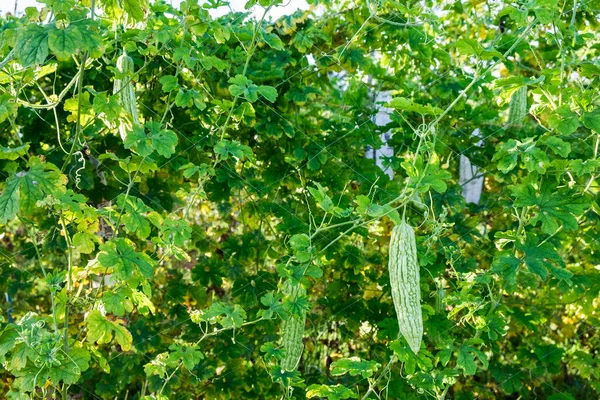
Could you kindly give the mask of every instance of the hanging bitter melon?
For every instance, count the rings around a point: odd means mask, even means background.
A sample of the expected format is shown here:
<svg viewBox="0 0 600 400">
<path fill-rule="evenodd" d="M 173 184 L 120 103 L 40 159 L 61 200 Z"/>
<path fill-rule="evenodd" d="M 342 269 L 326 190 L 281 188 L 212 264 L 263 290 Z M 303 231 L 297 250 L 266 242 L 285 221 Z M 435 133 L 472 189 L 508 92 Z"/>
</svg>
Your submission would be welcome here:
<svg viewBox="0 0 600 400">
<path fill-rule="evenodd" d="M 420 348 L 423 334 L 423 325 L 421 305 L 420 277 L 414 229 L 404 221 L 393 228 L 389 250 L 389 261 L 388 265 L 392 297 L 398 321 L 400 334 L 405 338 L 413 352 L 417 354 Z"/>
<path fill-rule="evenodd" d="M 518 126 L 523 125 L 524 120 L 527 114 L 527 86 L 522 86 L 514 92 L 509 103 L 509 114 L 507 124 L 510 126 Z"/>
<path fill-rule="evenodd" d="M 283 321 L 281 328 L 282 335 L 281 339 L 281 343 L 285 351 L 285 357 L 281 360 L 280 365 L 283 370 L 290 371 L 296 370 L 300 360 L 303 350 L 303 344 L 302 340 L 304 332 L 306 318 L 306 314 L 304 311 L 301 316 L 290 316 L 288 320 Z M 289 281 L 284 285 L 283 293 L 290 296 L 295 299 L 306 294 L 306 290 L 299 284 L 293 287 Z"/>
<path fill-rule="evenodd" d="M 127 113 L 127 121 L 120 120 L 119 125 L 119 133 L 123 141 L 125 141 L 128 132 L 132 131 L 132 122 L 135 126 L 140 123 L 138 113 L 134 87 L 131 79 L 134 73 L 134 63 L 132 58 L 123 50 L 123 53 L 117 60 L 116 66 L 120 76 L 115 78 L 113 90 L 113 94 L 117 96 L 119 103 Z"/>
</svg>

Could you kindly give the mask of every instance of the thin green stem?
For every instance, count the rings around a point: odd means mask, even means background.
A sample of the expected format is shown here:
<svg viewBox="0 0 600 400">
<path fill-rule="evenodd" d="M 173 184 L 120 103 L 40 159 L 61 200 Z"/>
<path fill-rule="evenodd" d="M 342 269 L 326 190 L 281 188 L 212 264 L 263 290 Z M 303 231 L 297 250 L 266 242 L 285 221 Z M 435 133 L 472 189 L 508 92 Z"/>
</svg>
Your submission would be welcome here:
<svg viewBox="0 0 600 400">
<path fill-rule="evenodd" d="M 118 233 L 120 225 L 120 222 L 124 213 L 128 197 L 142 166 L 145 161 L 146 157 L 145 155 L 141 161 L 132 178 L 130 175 L 130 180 L 128 184 L 122 206 L 121 207 L 113 233 L 111 236 L 111 239 L 115 237 Z"/>
<path fill-rule="evenodd" d="M 537 22 L 537 19 L 534 19 L 526 28 L 516 41 L 513 44 L 500 58 L 485 69 L 483 73 L 479 74 L 476 73 L 471 82 L 467 86 L 441 114 L 429 125 L 434 128 L 440 122 L 442 118 L 446 116 L 462 98 L 466 96 L 467 92 L 480 80 L 480 78 L 485 76 L 513 51 L 520 43 L 526 36 L 532 28 Z"/>
<path fill-rule="evenodd" d="M 366 400 L 371 393 L 373 393 L 378 383 L 383 377 L 391 368 L 392 365 L 396 362 L 397 358 L 395 354 L 393 354 L 385 368 L 384 368 L 378 376 L 374 381 L 369 383 L 369 387 L 367 391 L 363 397 L 362 396 L 361 400 Z"/>
<path fill-rule="evenodd" d="M 78 91 L 77 119 L 75 136 L 68 155 L 62 167 L 61 168 L 61 172 L 64 172 L 65 168 L 69 163 L 75 151 L 75 148 L 77 144 L 82 131 L 81 122 L 81 107 L 82 95 L 83 81 L 85 66 L 87 58 L 87 54 L 85 54 L 82 59 L 79 70 L 79 77 L 77 85 Z"/>
<path fill-rule="evenodd" d="M 247 70 L 249 66 L 249 63 L 256 47 L 257 43 L 258 30 L 265 18 L 268 12 L 272 6 L 267 6 L 259 22 L 255 26 L 252 39 L 251 44 L 248 49 L 247 55 L 242 73 L 243 76 L 246 76 Z M 223 140 L 226 130 L 228 126 L 237 102 L 239 95 L 235 96 L 225 121 L 221 128 L 220 140 Z M 215 160 L 213 167 L 216 165 L 217 161 Z"/>
<path fill-rule="evenodd" d="M 67 300 L 65 304 L 64 329 L 64 352 L 68 354 L 69 347 L 68 340 L 68 329 L 69 307 L 69 301 L 68 296 L 72 289 L 72 242 L 70 237 L 62 213 L 60 217 L 60 222 L 63 229 L 64 234 L 68 249 L 67 256 L 67 282 L 66 286 Z"/>
<path fill-rule="evenodd" d="M 43 265 L 41 253 L 37 245 L 34 234 L 30 231 L 25 221 L 19 216 L 17 216 L 23 225 L 26 231 L 31 240 L 34 247 L 37 259 L 45 279 L 47 278 L 47 274 L 45 269 Z M 55 300 L 55 293 L 51 287 L 51 304 L 53 315 L 53 327 L 55 332 L 59 331 L 58 330 L 58 325 L 56 309 Z"/>
</svg>

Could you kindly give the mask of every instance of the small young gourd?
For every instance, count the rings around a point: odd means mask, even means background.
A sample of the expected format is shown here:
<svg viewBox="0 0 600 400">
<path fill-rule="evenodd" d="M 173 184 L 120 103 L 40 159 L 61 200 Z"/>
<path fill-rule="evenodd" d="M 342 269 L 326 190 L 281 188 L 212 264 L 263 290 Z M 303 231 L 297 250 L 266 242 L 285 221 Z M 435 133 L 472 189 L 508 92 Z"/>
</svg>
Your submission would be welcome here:
<svg viewBox="0 0 600 400">
<path fill-rule="evenodd" d="M 128 115 L 128 119 L 131 118 L 131 122 L 121 121 L 119 124 L 119 133 L 123 141 L 125 141 L 128 132 L 132 131 L 132 124 L 136 125 L 140 123 L 138 113 L 134 87 L 131 79 L 134 73 L 134 63 L 132 58 L 123 50 L 123 54 L 117 59 L 116 67 L 121 76 L 114 80 L 113 94 L 117 96 L 119 104 L 121 105 Z"/>
</svg>

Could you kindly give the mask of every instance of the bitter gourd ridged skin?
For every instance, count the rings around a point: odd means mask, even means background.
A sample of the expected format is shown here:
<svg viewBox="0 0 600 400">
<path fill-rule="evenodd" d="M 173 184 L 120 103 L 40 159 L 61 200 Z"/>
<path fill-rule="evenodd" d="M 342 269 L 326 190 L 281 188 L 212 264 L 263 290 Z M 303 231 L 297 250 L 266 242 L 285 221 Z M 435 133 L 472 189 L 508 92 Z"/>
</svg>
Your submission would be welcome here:
<svg viewBox="0 0 600 400">
<path fill-rule="evenodd" d="M 423 325 L 421 305 L 420 278 L 414 229 L 404 221 L 393 228 L 389 250 L 389 262 L 388 266 L 392 296 L 398 321 L 400 334 L 402 334 L 415 354 L 419 352 L 423 334 Z"/>
<path fill-rule="evenodd" d="M 117 97 L 119 103 L 123 108 L 131 117 L 131 122 L 136 125 L 139 124 L 139 119 L 134 88 L 131 81 L 134 71 L 134 64 L 133 59 L 124 52 L 117 60 L 116 66 L 118 71 L 123 74 L 123 78 L 114 80 L 114 85 L 113 92 Z M 119 133 L 123 141 L 125 141 L 128 132 L 132 130 L 131 124 L 123 121 L 119 123 Z"/>
<path fill-rule="evenodd" d="M 283 321 L 281 328 L 282 332 L 282 337 L 281 342 L 286 353 L 286 356 L 280 361 L 280 366 L 283 370 L 290 371 L 296 370 L 303 351 L 303 344 L 302 340 L 305 326 L 306 317 L 306 313 L 304 313 L 299 317 L 291 316 L 287 321 Z M 284 294 L 289 295 L 295 298 L 306 294 L 306 290 L 300 285 L 293 287 L 290 283 L 286 283 L 283 290 Z"/>
<path fill-rule="evenodd" d="M 518 126 L 522 125 L 527 114 L 527 86 L 522 86 L 514 92 L 509 103 L 509 114 L 507 124 L 510 126 Z"/>
</svg>

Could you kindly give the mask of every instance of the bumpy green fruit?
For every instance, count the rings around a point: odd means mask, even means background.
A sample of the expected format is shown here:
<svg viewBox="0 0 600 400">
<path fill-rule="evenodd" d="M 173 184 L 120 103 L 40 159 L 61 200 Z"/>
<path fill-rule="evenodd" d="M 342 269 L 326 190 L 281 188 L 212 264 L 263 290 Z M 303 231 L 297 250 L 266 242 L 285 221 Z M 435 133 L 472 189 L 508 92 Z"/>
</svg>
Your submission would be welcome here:
<svg viewBox="0 0 600 400">
<path fill-rule="evenodd" d="M 518 90 L 514 92 L 509 103 L 509 114 L 507 124 L 510 126 L 516 126 L 523 125 L 524 120 L 527 114 L 527 86 L 521 86 Z"/>
<path fill-rule="evenodd" d="M 117 69 L 122 75 L 119 79 L 114 79 L 114 85 L 113 92 L 118 98 L 119 103 L 126 112 L 131 120 L 129 121 L 121 121 L 119 124 L 119 132 L 123 141 L 125 141 L 128 132 L 132 131 L 132 123 L 136 125 L 140 123 L 138 113 L 134 88 L 131 79 L 134 73 L 134 66 L 133 59 L 127 55 L 125 50 L 122 55 L 118 58 L 116 63 Z"/>
<path fill-rule="evenodd" d="M 421 305 L 420 278 L 414 229 L 404 221 L 393 228 L 389 250 L 389 262 L 388 266 L 392 296 L 398 321 L 400 334 L 402 334 L 415 354 L 419 352 L 423 334 L 423 325 Z"/>
<path fill-rule="evenodd" d="M 300 360 L 303 350 L 303 345 L 302 341 L 306 318 L 306 313 L 304 313 L 299 317 L 290 317 L 287 321 L 283 321 L 281 329 L 282 333 L 281 343 L 287 355 L 281 360 L 280 365 L 283 370 L 290 371 L 296 370 Z M 286 283 L 283 291 L 285 295 L 289 295 L 295 298 L 306 294 L 306 290 L 300 285 L 293 287 L 290 283 Z"/>
</svg>

